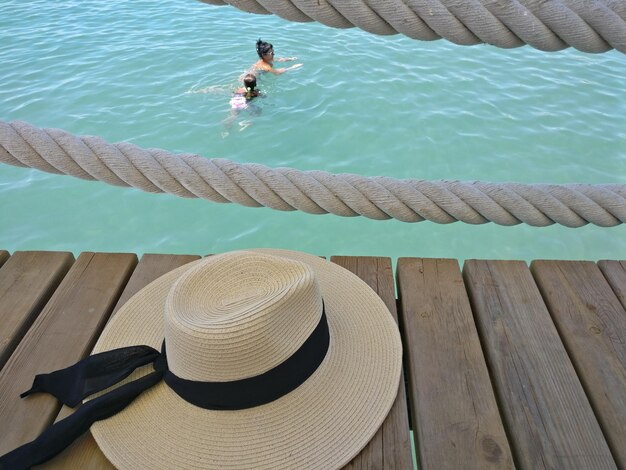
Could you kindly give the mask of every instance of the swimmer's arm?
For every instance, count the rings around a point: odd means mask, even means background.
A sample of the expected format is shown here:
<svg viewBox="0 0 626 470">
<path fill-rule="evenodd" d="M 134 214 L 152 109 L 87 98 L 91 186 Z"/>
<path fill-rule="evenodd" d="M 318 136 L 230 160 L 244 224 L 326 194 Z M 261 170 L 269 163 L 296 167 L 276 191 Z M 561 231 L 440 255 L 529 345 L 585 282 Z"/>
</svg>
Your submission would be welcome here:
<svg viewBox="0 0 626 470">
<path fill-rule="evenodd" d="M 286 71 L 286 69 L 285 68 L 273 69 L 275 68 L 270 68 L 266 70 L 266 71 L 275 75 L 280 75 Z"/>
<path fill-rule="evenodd" d="M 279 75 L 290 70 L 292 70 L 300 67 L 304 64 L 300 63 L 299 64 L 295 64 L 289 67 L 277 69 L 273 69 L 269 70 L 271 72 L 277 75 Z"/>
<path fill-rule="evenodd" d="M 254 69 L 259 70 L 277 75 L 283 74 L 286 69 L 283 68 L 279 69 L 275 69 L 271 66 L 267 64 L 263 63 L 264 64 L 255 64 Z"/>
<path fill-rule="evenodd" d="M 266 70 L 266 71 L 271 73 L 275 75 L 280 75 L 286 72 L 289 68 L 280 68 L 278 69 L 270 68 Z"/>
<path fill-rule="evenodd" d="M 289 66 L 291 67 L 281 68 L 275 69 L 269 65 L 263 64 L 264 65 L 254 67 L 258 70 L 263 70 L 263 71 L 271 73 L 275 75 L 280 75 L 286 72 L 286 71 L 301 67 L 304 64 L 296 64 Z"/>
</svg>

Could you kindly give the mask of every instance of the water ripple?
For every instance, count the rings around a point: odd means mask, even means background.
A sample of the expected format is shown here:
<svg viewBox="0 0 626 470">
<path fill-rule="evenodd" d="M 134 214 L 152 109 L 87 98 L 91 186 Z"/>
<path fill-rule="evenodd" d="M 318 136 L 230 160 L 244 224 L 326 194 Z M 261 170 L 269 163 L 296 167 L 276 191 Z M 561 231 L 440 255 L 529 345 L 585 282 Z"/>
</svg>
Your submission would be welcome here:
<svg viewBox="0 0 626 470">
<path fill-rule="evenodd" d="M 626 56 L 613 52 L 596 56 L 569 50 L 549 55 L 529 48 L 502 51 L 489 46 L 459 47 L 443 41 L 419 42 L 398 36 L 378 37 L 355 29 L 336 30 L 317 24 L 292 24 L 271 16 L 248 15 L 230 7 L 213 7 L 197 2 L 164 1 L 106 2 L 63 0 L 56 2 L 6 0 L 0 3 L 0 119 L 25 120 L 43 127 L 59 127 L 73 133 L 98 135 L 112 142 L 125 140 L 143 146 L 268 165 L 404 178 L 537 182 L 626 183 L 626 87 L 623 82 Z M 321 255 L 330 246 L 345 253 L 398 255 L 418 238 L 430 255 L 493 257 L 525 255 L 521 246 L 532 239 L 533 253 L 561 254 L 565 257 L 625 254 L 622 231 L 580 230 L 581 241 L 561 229 L 509 229 L 503 237 L 499 228 L 442 228 L 427 224 L 410 225 L 277 213 L 152 195 L 20 169 L 2 167 L 0 175 L 0 235 L 7 248 L 68 248 L 107 249 L 206 252 L 253 245 L 317 250 Z M 257 112 L 240 114 L 229 129 L 229 97 L 241 74 L 255 61 L 254 42 L 259 36 L 273 43 L 278 56 L 298 56 L 304 67 L 278 77 L 263 75 L 258 84 L 267 97 L 255 101 Z M 111 233 L 111 223 L 120 229 Z"/>
</svg>

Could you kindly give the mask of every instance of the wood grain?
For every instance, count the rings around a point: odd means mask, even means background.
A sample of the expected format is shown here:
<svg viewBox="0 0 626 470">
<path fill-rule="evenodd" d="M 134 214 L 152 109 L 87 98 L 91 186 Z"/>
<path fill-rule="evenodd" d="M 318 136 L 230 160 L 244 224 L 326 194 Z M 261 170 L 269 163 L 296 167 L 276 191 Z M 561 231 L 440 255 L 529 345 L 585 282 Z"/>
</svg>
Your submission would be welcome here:
<svg viewBox="0 0 626 470">
<path fill-rule="evenodd" d="M 597 263 L 599 267 L 621 304 L 626 310 L 626 261 L 620 261 L 602 260 Z"/>
<path fill-rule="evenodd" d="M 4 264 L 9 257 L 10 256 L 8 251 L 4 250 L 0 250 L 0 267 Z"/>
<path fill-rule="evenodd" d="M 526 264 L 520 261 L 471 261 L 466 261 L 463 272 L 486 358 L 515 459 L 516 466 L 523 469 L 569 468 L 600 469 L 615 468 L 615 463 L 581 384 L 538 289 Z"/>
<path fill-rule="evenodd" d="M 418 458 L 419 469 L 469 469 L 514 468 L 513 459 L 500 416 L 457 260 L 406 258 L 399 258 L 397 271 L 398 293 L 401 307 L 400 311 L 409 385 L 410 400 Z"/>
<path fill-rule="evenodd" d="M 343 469 L 355 470 L 368 469 L 403 470 L 412 468 L 412 460 L 406 394 L 404 384 L 404 374 L 402 374 L 397 397 L 389 414 L 374 437 L 355 459 Z M 347 269 L 357 275 L 369 285 L 381 298 L 389 309 L 396 322 L 398 323 L 392 266 L 390 258 L 376 257 L 355 257 L 333 256 L 331 261 Z"/>
<path fill-rule="evenodd" d="M 0 369 L 2 368 L 17 345 L 39 314 L 73 263 L 74 259 L 72 253 L 31 251 L 32 252 L 17 252 L 4 264 L 0 270 L 0 321 L 2 325 L 0 332 Z"/>
<path fill-rule="evenodd" d="M 577 371 L 619 468 L 626 468 L 626 312 L 596 264 L 592 262 L 570 261 L 534 261 L 531 265 L 531 271 Z"/>
<path fill-rule="evenodd" d="M 625 468 L 621 455 L 625 404 L 622 400 L 624 335 L 623 328 L 626 261 L 601 261 L 595 269 L 593 263 L 533 262 L 532 273 L 523 262 L 468 261 L 463 271 L 465 284 L 454 260 L 401 259 L 398 263 L 398 288 L 401 300 L 400 316 L 413 417 L 422 468 L 459 468 L 512 466 L 511 453 L 517 468 Z M 109 316 L 135 292 L 161 274 L 192 259 L 167 255 L 145 255 L 133 273 L 136 256 L 83 253 L 70 269 L 0 371 L 0 454 L 38 435 L 57 416 L 58 403 L 45 395 L 19 400 L 18 394 L 29 387 L 35 374 L 65 367 L 88 353 Z M 352 470 L 369 468 L 411 469 L 405 388 L 400 386 L 397 402 L 378 434 L 347 468 Z M 397 313 L 389 258 L 333 257 L 334 261 L 356 273 L 379 293 L 393 314 Z M 89 434 L 42 467 L 51 468 L 112 469 Z M 480 439 L 484 435 L 497 436 L 484 416 L 493 416 L 490 394 L 495 395 L 508 446 Z M 0 279 L 12 256 L 0 250 Z M 493 391 L 482 391 L 485 361 Z M 476 329 L 482 345 L 483 367 L 475 347 Z M 13 294 L 10 289 L 0 293 L 0 305 Z M 437 451 L 442 456 L 429 460 L 425 454 Z M 604 416 L 613 408 L 613 425 Z M 470 424 L 474 408 L 479 425 Z M 64 409 L 58 419 L 70 412 Z M 429 439 L 436 444 L 425 446 Z"/>
<path fill-rule="evenodd" d="M 72 365 L 90 351 L 121 293 L 136 263 L 136 254 L 110 254 L 82 253 L 67 274 L 43 310 L 0 372 L 0 419 L 3 431 L 0 437 L 0 455 L 35 438 L 52 422 L 60 407 L 55 398 L 46 394 L 35 394 L 23 399 L 18 398 L 20 393 L 29 389 L 36 374 L 49 372 Z"/>
<path fill-rule="evenodd" d="M 113 311 L 114 316 L 121 306 L 136 293 L 151 282 L 170 271 L 183 265 L 200 258 L 199 256 L 185 255 L 144 254 L 134 271 Z M 90 432 L 86 433 L 53 459 L 37 467 L 41 469 L 63 469 L 74 468 L 84 470 L 112 470 L 116 467 L 111 464 L 100 450 Z M 55 421 L 59 421 L 71 414 L 73 410 L 67 406 L 63 406 Z"/>
</svg>

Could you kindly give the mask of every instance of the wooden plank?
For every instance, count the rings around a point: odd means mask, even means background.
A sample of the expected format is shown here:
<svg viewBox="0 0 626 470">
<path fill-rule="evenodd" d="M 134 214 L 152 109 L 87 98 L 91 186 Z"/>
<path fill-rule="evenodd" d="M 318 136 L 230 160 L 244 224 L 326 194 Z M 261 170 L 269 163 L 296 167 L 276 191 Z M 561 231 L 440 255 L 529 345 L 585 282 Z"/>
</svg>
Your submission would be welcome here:
<svg viewBox="0 0 626 470">
<path fill-rule="evenodd" d="M 512 455 L 500 416 L 457 260 L 437 259 L 399 258 L 397 275 L 400 315 L 407 368 L 411 409 L 419 469 L 460 469 L 514 468 Z"/>
<path fill-rule="evenodd" d="M 8 251 L 4 250 L 0 250 L 0 267 L 6 262 L 10 255 L 9 255 Z"/>
<path fill-rule="evenodd" d="M 2 325 L 0 332 L 0 369 L 2 368 L 17 345 L 38 315 L 73 263 L 74 259 L 72 253 L 31 251 L 32 252 L 17 252 L 4 264 L 0 270 L 0 321 Z"/>
<path fill-rule="evenodd" d="M 144 254 L 141 259 L 114 309 L 113 314 L 117 312 L 121 306 L 125 304 L 133 295 L 153 281 L 174 269 L 196 260 L 200 259 L 200 256 L 194 255 L 177 255 L 155 254 Z"/>
<path fill-rule="evenodd" d="M 472 260 L 465 263 L 463 272 L 486 358 L 517 467 L 524 469 L 563 468 L 617 468 L 585 393 L 529 270 L 525 263 L 520 261 L 482 261 Z"/>
<path fill-rule="evenodd" d="M 536 281 L 592 405 L 613 455 L 619 468 L 626 468 L 626 312 L 597 265 L 593 262 L 571 261 L 534 261 L 530 267 Z"/>
<path fill-rule="evenodd" d="M 626 261 L 618 261 L 600 260 L 598 265 L 621 304 L 626 310 Z"/>
<path fill-rule="evenodd" d="M 113 316 L 121 306 L 137 292 L 162 275 L 185 264 L 200 258 L 199 256 L 189 255 L 176 255 L 144 254 L 128 282 L 113 311 Z M 48 462 L 38 467 L 43 470 L 77 468 L 84 470 L 111 470 L 115 468 L 106 458 L 97 445 L 91 433 L 86 433 L 56 457 Z M 67 406 L 63 406 L 55 421 L 59 421 L 75 411 Z"/>
<path fill-rule="evenodd" d="M 90 351 L 121 293 L 137 261 L 136 254 L 124 254 L 82 253 L 76 261 L 41 313 L 0 372 L 0 420 L 3 430 L 0 440 L 0 455 L 38 436 L 53 420 L 60 407 L 56 399 L 46 394 L 36 394 L 22 400 L 18 397 L 20 393 L 30 388 L 35 375 L 63 368 L 74 363 Z"/>
<path fill-rule="evenodd" d="M 381 427 L 373 438 L 357 457 L 344 468 L 352 470 L 378 468 L 388 470 L 395 469 L 402 470 L 412 468 L 412 460 L 406 396 L 404 384 L 404 374 L 402 374 L 397 398 L 389 414 Z M 383 300 L 397 322 L 397 316 L 392 266 L 390 258 L 374 257 L 355 257 L 333 256 L 331 261 L 353 272 L 366 282 Z"/>
</svg>

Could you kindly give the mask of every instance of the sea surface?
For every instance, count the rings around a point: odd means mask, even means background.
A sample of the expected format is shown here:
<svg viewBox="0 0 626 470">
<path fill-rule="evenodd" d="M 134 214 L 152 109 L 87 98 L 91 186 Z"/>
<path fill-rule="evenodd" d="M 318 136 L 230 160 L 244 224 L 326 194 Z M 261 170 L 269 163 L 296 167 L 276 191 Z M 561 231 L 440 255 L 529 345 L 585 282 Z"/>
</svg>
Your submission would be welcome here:
<svg viewBox="0 0 626 470">
<path fill-rule="evenodd" d="M 422 43 L 402 36 L 375 36 L 357 29 L 338 30 L 314 23 L 294 24 L 273 16 L 251 15 L 227 6 L 217 7 L 190 0 L 126 1 L 59 0 L 55 2 L 6 0 L 0 1 L 0 121 L 24 120 L 38 127 L 60 128 L 77 135 L 97 135 L 110 142 L 128 141 L 143 147 L 280 167 L 405 178 L 534 183 L 626 183 L 626 55 L 613 51 L 595 56 L 570 49 L 548 54 L 526 47 L 506 51 L 490 46 L 458 46 L 443 40 Z M 278 211 L 160 195 L 0 164 L 0 249 L 180 253 L 206 254 L 253 247 L 277 247 L 321 254 L 403 256 L 505 259 L 626 259 L 626 227 L 601 228 L 593 226 L 578 228 L 452 224 L 408 223 Z M 259 37 L 273 43 L 277 56 L 297 56 L 303 67 L 278 76 L 262 76 L 258 86 L 265 94 L 256 112 L 242 112 L 229 124 L 229 99 L 241 73 L 256 60 L 255 42 Z"/>
</svg>

